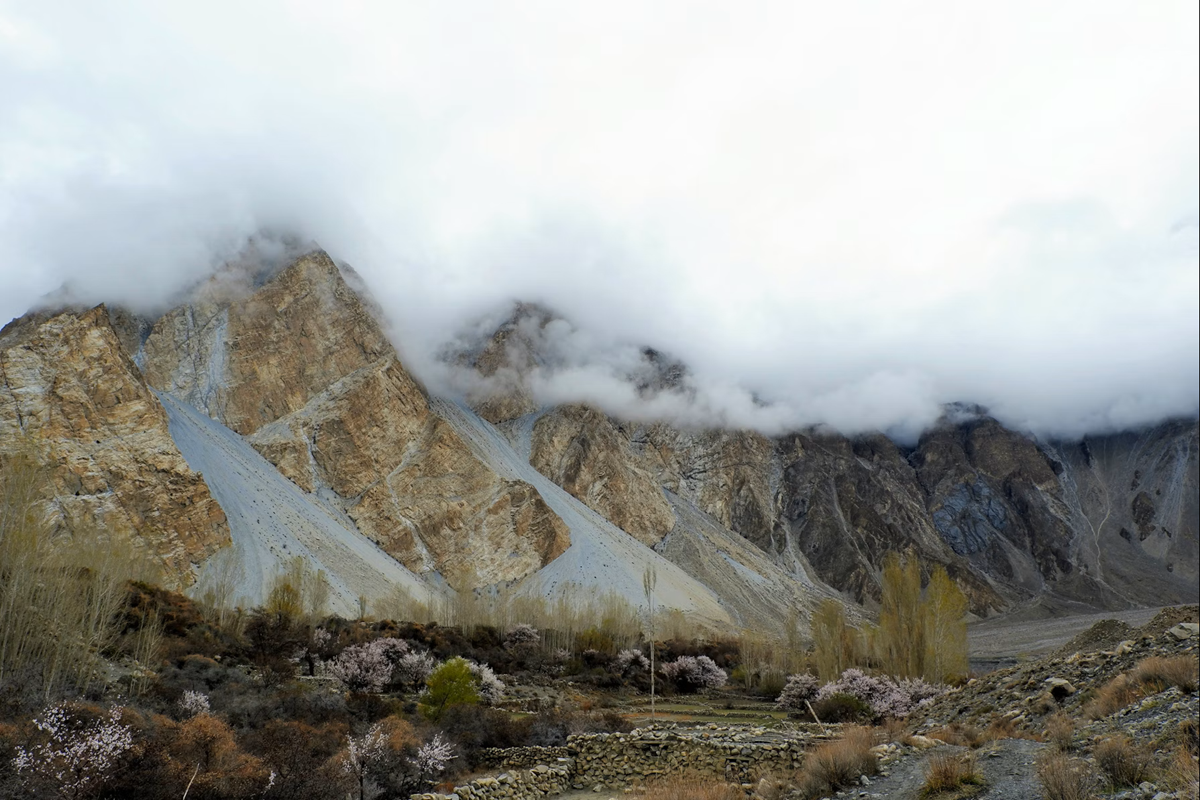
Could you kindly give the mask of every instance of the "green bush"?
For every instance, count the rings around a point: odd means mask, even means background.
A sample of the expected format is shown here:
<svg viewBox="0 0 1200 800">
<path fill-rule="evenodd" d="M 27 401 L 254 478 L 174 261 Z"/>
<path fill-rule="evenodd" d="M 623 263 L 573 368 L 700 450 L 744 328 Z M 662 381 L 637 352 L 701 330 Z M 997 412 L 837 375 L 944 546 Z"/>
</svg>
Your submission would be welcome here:
<svg viewBox="0 0 1200 800">
<path fill-rule="evenodd" d="M 431 673 L 426 682 L 426 690 L 422 695 L 417 709 L 426 719 L 436 722 L 448 708 L 460 705 L 476 705 L 480 699 L 475 680 L 467 661 L 459 656 L 446 661 Z"/>
<path fill-rule="evenodd" d="M 813 708 L 822 723 L 841 723 L 870 722 L 874 717 L 874 713 L 870 706 L 863 700 L 853 695 L 838 693 L 813 704 Z"/>
</svg>

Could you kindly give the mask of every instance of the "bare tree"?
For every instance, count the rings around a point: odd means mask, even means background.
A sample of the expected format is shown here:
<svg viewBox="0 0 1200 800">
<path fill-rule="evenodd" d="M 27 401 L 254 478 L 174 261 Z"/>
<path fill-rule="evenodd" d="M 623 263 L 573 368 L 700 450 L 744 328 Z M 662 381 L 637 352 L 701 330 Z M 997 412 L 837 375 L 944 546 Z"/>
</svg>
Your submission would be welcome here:
<svg viewBox="0 0 1200 800">
<path fill-rule="evenodd" d="M 651 710 L 651 717 L 655 719 L 655 629 L 654 592 L 657 580 L 657 572 L 653 566 L 647 566 L 643 574 L 643 585 L 648 607 L 648 632 L 650 643 Z"/>
</svg>

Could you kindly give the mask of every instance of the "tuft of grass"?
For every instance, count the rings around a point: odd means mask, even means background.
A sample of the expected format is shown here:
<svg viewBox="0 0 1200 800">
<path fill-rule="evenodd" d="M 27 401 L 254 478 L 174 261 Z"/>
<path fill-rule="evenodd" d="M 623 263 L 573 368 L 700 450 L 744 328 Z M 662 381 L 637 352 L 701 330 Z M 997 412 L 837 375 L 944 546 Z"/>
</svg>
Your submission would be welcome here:
<svg viewBox="0 0 1200 800">
<path fill-rule="evenodd" d="M 1099 690 L 1085 708 L 1085 714 L 1092 719 L 1098 719 L 1116 712 L 1149 695 L 1163 691 L 1173 685 L 1185 693 L 1194 693 L 1200 684 L 1200 664 L 1196 657 L 1185 655 L 1169 656 L 1152 656 L 1142 660 L 1130 671 L 1117 676 Z"/>
<path fill-rule="evenodd" d="M 1145 749 L 1136 745 L 1127 736 L 1113 736 L 1102 741 L 1094 747 L 1093 755 L 1098 765 L 1114 789 L 1135 786 L 1150 778 L 1153 759 L 1152 754 Z"/>
<path fill-rule="evenodd" d="M 655 784 L 638 796 L 643 800 L 742 800 L 744 794 L 740 787 L 707 780 L 689 780 L 677 779 Z"/>
<path fill-rule="evenodd" d="M 1047 739 L 1059 752 L 1068 752 L 1072 750 L 1075 730 L 1075 725 L 1073 720 L 1065 714 L 1056 713 L 1047 720 L 1045 730 Z"/>
<path fill-rule="evenodd" d="M 1174 751 L 1159 780 L 1160 782 L 1186 800 L 1200 800 L 1200 764 L 1189 747 L 1185 744 L 1180 744 Z"/>
<path fill-rule="evenodd" d="M 986 742 L 984 734 L 976 726 L 955 722 L 946 727 L 938 728 L 929 732 L 927 736 L 952 745 L 976 749 Z"/>
<path fill-rule="evenodd" d="M 926 779 L 920 794 L 921 799 L 952 794 L 956 798 L 966 798 L 981 791 L 984 783 L 982 776 L 976 767 L 973 753 L 956 754 L 936 753 L 929 759 Z"/>
<path fill-rule="evenodd" d="M 1062 753 L 1052 752 L 1038 761 L 1037 774 L 1044 791 L 1045 800 L 1095 800 L 1096 796 L 1097 782 L 1092 767 L 1081 759 L 1072 757 Z"/>
<path fill-rule="evenodd" d="M 1173 686 L 1188 694 L 1195 692 L 1200 681 L 1197 658 L 1185 655 L 1167 656 L 1151 656 L 1139 662 L 1132 672 L 1131 678 L 1134 682 L 1150 692 L 1159 692 Z"/>
<path fill-rule="evenodd" d="M 1090 719 L 1099 719 L 1110 715 L 1128 706 L 1145 695 L 1142 690 L 1127 674 L 1120 674 L 1115 677 L 1097 691 L 1091 701 L 1085 706 L 1084 713 Z"/>
<path fill-rule="evenodd" d="M 872 729 L 860 727 L 854 727 L 846 730 L 840 739 L 821 745 L 806 757 L 804 764 L 797 776 L 797 785 L 802 795 L 807 798 L 821 797 L 854 784 L 863 775 L 875 775 L 878 769 L 876 755 L 870 751 L 876 742 Z"/>
</svg>

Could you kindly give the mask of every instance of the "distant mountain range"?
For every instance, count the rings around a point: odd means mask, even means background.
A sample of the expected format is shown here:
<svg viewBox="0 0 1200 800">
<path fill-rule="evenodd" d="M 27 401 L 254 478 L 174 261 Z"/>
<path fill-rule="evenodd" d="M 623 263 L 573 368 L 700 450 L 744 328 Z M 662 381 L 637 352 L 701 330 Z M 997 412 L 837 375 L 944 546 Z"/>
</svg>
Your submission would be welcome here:
<svg viewBox="0 0 1200 800">
<path fill-rule="evenodd" d="M 0 459 L 29 441 L 53 474 L 51 506 L 58 527 L 96 525 L 142 539 L 181 584 L 192 585 L 224 548 L 235 548 L 242 566 L 238 594 L 256 603 L 272 573 L 292 555 L 307 556 L 330 576 L 333 610 L 355 614 L 359 597 L 383 597 L 398 585 L 417 597 L 500 587 L 532 595 L 615 592 L 641 604 L 643 570 L 653 565 L 658 573 L 657 601 L 718 626 L 777 628 L 797 610 L 803 621 L 822 599 L 834 597 L 869 605 L 878 597 L 881 560 L 887 551 L 906 551 L 947 568 L 980 616 L 1016 610 L 1030 616 L 1198 601 L 1198 430 L 1196 420 L 1175 420 L 1147 429 L 1068 442 L 1036 441 L 967 406 L 952 409 L 912 447 L 901 447 L 881 434 L 848 437 L 817 429 L 770 437 L 749 430 L 695 429 L 616 419 L 589 405 L 539 406 L 529 378 L 544 358 L 535 333 L 556 320 L 549 309 L 520 304 L 489 339 L 446 358 L 478 378 L 464 398 L 435 397 L 411 375 L 386 335 L 377 308 L 357 275 L 316 250 L 277 270 L 228 268 L 192 291 L 186 301 L 154 320 L 113 306 L 33 311 L 0 331 Z M 647 348 L 629 378 L 646 397 L 677 386 L 687 367 Z"/>
</svg>

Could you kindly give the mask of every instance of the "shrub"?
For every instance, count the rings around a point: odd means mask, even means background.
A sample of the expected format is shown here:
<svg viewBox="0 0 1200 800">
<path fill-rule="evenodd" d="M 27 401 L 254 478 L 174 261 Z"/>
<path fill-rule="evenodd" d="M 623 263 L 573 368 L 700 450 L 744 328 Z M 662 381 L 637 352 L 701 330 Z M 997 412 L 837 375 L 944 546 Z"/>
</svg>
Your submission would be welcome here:
<svg viewBox="0 0 1200 800">
<path fill-rule="evenodd" d="M 1097 783 L 1091 767 L 1084 760 L 1055 752 L 1038 760 L 1037 774 L 1045 795 L 1045 800 L 1093 800 Z"/>
<path fill-rule="evenodd" d="M 38 744 L 15 747 L 13 765 L 28 787 L 41 786 L 63 796 L 81 796 L 96 789 L 110 777 L 121 759 L 134 746 L 131 728 L 122 722 L 123 708 L 115 707 L 105 716 L 89 714 L 87 709 L 62 703 L 45 709 L 32 723 L 40 735 Z"/>
<path fill-rule="evenodd" d="M 650 668 L 650 662 L 641 651 L 634 649 L 627 649 L 619 652 L 610 666 L 616 674 L 625 677 L 641 674 L 648 673 Z"/>
<path fill-rule="evenodd" d="M 1121 710 L 1142 697 L 1142 690 L 1125 674 L 1121 674 L 1111 680 L 1097 691 L 1094 697 L 1084 708 L 1085 715 L 1090 719 L 1099 719 Z"/>
<path fill-rule="evenodd" d="M 348 777 L 333 758 L 346 740 L 347 732 L 344 724 L 328 724 L 316 727 L 301 722 L 272 720 L 261 729 L 253 732 L 246 737 L 245 744 L 247 750 L 261 758 L 265 764 L 276 776 L 268 796 L 280 800 L 343 800 L 350 787 Z"/>
<path fill-rule="evenodd" d="M 678 779 L 652 785 L 640 796 L 642 800 L 741 800 L 745 793 L 738 787 L 709 780 L 684 780 Z"/>
<path fill-rule="evenodd" d="M 495 674 L 487 664 L 482 664 L 472 661 L 468 661 L 469 670 L 475 681 L 476 687 L 480 700 L 489 705 L 494 705 L 500 702 L 503 698 L 506 687 L 504 683 L 499 680 Z"/>
<path fill-rule="evenodd" d="M 1168 788 L 1177 792 L 1181 800 L 1200 800 L 1200 765 L 1194 760 L 1192 751 L 1184 744 L 1180 744 L 1174 751 L 1163 773 L 1162 780 Z"/>
<path fill-rule="evenodd" d="M 186 689 L 178 702 L 178 706 L 181 712 L 187 716 L 192 716 L 209 713 L 210 709 L 210 702 L 208 696 L 203 693 Z"/>
<path fill-rule="evenodd" d="M 458 705 L 476 705 L 480 698 L 470 663 L 461 657 L 455 657 L 446 661 L 432 672 L 426 682 L 426 690 L 422 695 L 418 707 L 420 712 L 425 718 L 436 722 L 448 708 Z"/>
<path fill-rule="evenodd" d="M 507 632 L 504 642 L 505 648 L 512 650 L 526 648 L 535 648 L 541 643 L 541 633 L 533 626 L 525 623 L 521 623 L 514 626 Z"/>
<path fill-rule="evenodd" d="M 847 694 L 833 694 L 817 701 L 814 705 L 814 710 L 820 722 L 837 723 L 870 723 L 874 717 L 874 712 L 869 705 L 857 697 Z"/>
<path fill-rule="evenodd" d="M 681 656 L 673 661 L 662 664 L 660 670 L 665 677 L 672 682 L 679 691 L 686 693 L 696 692 L 705 689 L 721 688 L 727 681 L 727 673 L 723 670 L 708 656 Z"/>
<path fill-rule="evenodd" d="M 807 756 L 802 769 L 797 776 L 797 786 L 805 798 L 821 797 L 852 785 L 863 775 L 875 775 L 878 769 L 875 755 L 871 751 L 874 741 L 873 733 L 867 728 L 856 727 L 848 729 L 839 740 L 823 744 Z"/>
<path fill-rule="evenodd" d="M 436 666 L 434 659 L 427 653 L 410 652 L 401 657 L 393 672 L 392 682 L 400 688 L 407 690 L 423 685 Z"/>
<path fill-rule="evenodd" d="M 975 726 L 957 722 L 953 722 L 947 727 L 939 728 L 931 731 L 927 734 L 929 738 L 933 738 L 952 745 L 977 749 L 987 740 L 984 734 Z"/>
<path fill-rule="evenodd" d="M 1046 737 L 1059 751 L 1064 752 L 1070 751 L 1073 747 L 1073 741 L 1075 729 L 1074 723 L 1066 714 L 1058 713 L 1050 717 L 1045 724 Z"/>
<path fill-rule="evenodd" d="M 886 677 L 871 676 L 858 669 L 852 668 L 844 671 L 838 680 L 824 685 L 817 693 L 817 700 L 824 700 L 835 695 L 846 695 L 853 696 L 867 705 L 876 719 L 905 718 L 919 705 L 927 703 L 944 692 L 942 688 L 918 679 L 905 680 L 898 683 Z"/>
<path fill-rule="evenodd" d="M 776 708 L 784 710 L 801 710 L 806 709 L 806 704 L 816 699 L 817 693 L 820 686 L 818 679 L 810 674 L 802 673 L 789 676 L 782 692 L 776 699 Z"/>
<path fill-rule="evenodd" d="M 969 753 L 962 755 L 955 754 L 935 753 L 929 759 L 926 778 L 921 790 L 921 797 L 925 798 L 947 792 L 955 792 L 970 786 L 982 786 L 983 780 L 976 767 L 973 755 Z"/>
<path fill-rule="evenodd" d="M 340 682 L 350 692 L 380 692 L 393 682 L 393 678 L 409 653 L 408 643 L 398 638 L 383 637 L 364 644 L 349 646 L 331 662 L 328 668 L 329 674 Z"/>
<path fill-rule="evenodd" d="M 1127 736 L 1114 736 L 1101 741 L 1095 748 L 1093 754 L 1097 764 L 1108 779 L 1113 788 L 1136 786 L 1150 777 L 1152 762 L 1152 755 L 1144 749 L 1135 745 Z"/>
<path fill-rule="evenodd" d="M 1152 656 L 1139 662 L 1132 672 L 1133 682 L 1152 692 L 1162 691 L 1171 686 L 1175 686 L 1186 694 L 1196 692 L 1198 682 L 1198 660 L 1194 657 L 1183 655 L 1169 657 Z"/>
</svg>

